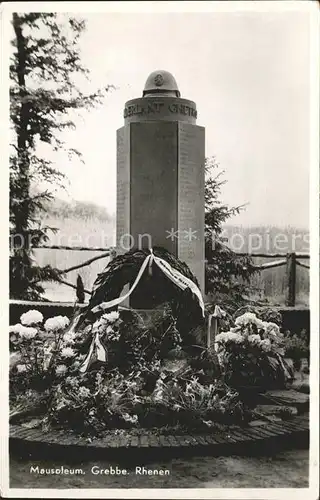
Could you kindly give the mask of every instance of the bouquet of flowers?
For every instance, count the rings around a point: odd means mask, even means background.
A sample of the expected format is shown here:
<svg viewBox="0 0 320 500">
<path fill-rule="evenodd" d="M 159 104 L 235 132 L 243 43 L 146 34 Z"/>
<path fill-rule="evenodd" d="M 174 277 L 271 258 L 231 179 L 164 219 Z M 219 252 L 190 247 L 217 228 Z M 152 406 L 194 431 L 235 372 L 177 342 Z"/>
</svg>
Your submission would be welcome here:
<svg viewBox="0 0 320 500">
<path fill-rule="evenodd" d="M 229 331 L 218 334 L 215 340 L 216 348 L 219 359 L 224 375 L 224 379 L 227 384 L 234 388 L 253 387 L 264 389 L 285 387 L 286 383 L 293 380 L 293 374 L 284 359 L 284 337 L 276 323 L 263 321 L 250 311 L 236 318 L 234 326 Z"/>
<path fill-rule="evenodd" d="M 65 331 L 69 323 L 68 317 L 59 316 L 51 318 L 43 323 L 43 316 L 39 311 L 31 310 L 21 315 L 20 323 L 9 327 L 10 343 L 10 374 L 11 394 L 19 393 L 29 389 L 33 390 L 44 391 L 56 383 L 61 375 L 65 373 L 70 365 L 75 355 L 69 344 Z"/>
</svg>

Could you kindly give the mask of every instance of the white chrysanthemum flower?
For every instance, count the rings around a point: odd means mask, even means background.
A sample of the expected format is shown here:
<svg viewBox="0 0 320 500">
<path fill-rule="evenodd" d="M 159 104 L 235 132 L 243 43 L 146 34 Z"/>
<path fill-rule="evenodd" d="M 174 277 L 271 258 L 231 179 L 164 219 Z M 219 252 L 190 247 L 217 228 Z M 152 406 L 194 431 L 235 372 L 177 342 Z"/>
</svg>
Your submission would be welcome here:
<svg viewBox="0 0 320 500">
<path fill-rule="evenodd" d="M 226 336 L 227 332 L 222 332 L 215 337 L 215 342 L 218 343 L 225 343 L 226 339 Z"/>
<path fill-rule="evenodd" d="M 38 332 L 36 328 L 23 326 L 22 327 L 20 330 L 19 335 L 23 338 L 29 340 L 33 339 L 37 334 Z"/>
<path fill-rule="evenodd" d="M 263 324 L 264 324 L 254 313 L 248 312 L 236 318 L 235 323 L 235 325 L 240 326 L 246 326 L 250 324 L 254 324 L 259 328 L 263 328 Z"/>
<path fill-rule="evenodd" d="M 25 364 L 20 364 L 16 366 L 18 372 L 21 373 L 26 372 L 27 368 Z"/>
<path fill-rule="evenodd" d="M 229 342 L 242 343 L 244 340 L 243 336 L 241 334 L 234 332 L 228 332 L 226 336 L 226 341 Z"/>
<path fill-rule="evenodd" d="M 61 364 L 63 365 L 58 365 L 56 368 L 56 374 L 59 376 L 64 375 L 66 373 L 67 369 L 66 365 L 65 365 Z"/>
<path fill-rule="evenodd" d="M 261 340 L 260 345 L 260 346 L 264 351 L 269 352 L 271 349 L 271 343 L 270 339 L 263 339 L 265 340 Z"/>
<path fill-rule="evenodd" d="M 20 318 L 21 323 L 26 326 L 30 325 L 34 325 L 43 322 L 43 317 L 42 313 L 37 310 L 30 310 L 25 313 L 22 314 Z"/>
<path fill-rule="evenodd" d="M 216 336 L 215 341 L 217 343 L 222 343 L 224 344 L 228 342 L 242 343 L 244 340 L 243 336 L 239 333 L 234 332 L 230 331 L 231 332 L 222 332 Z"/>
<path fill-rule="evenodd" d="M 19 324 L 9 326 L 9 333 L 20 334 L 20 333 L 24 328 L 24 326 L 22 324 L 18 323 Z"/>
<path fill-rule="evenodd" d="M 73 344 L 76 337 L 76 334 L 72 332 L 67 332 L 63 337 L 63 341 L 68 344 Z"/>
<path fill-rule="evenodd" d="M 95 321 L 93 325 L 93 330 L 94 332 L 102 330 L 109 324 L 107 323 L 112 323 L 116 321 L 119 317 L 119 313 L 115 311 L 112 311 L 114 312 L 103 314 L 100 318 L 100 319 Z M 109 332 L 111 327 L 112 326 L 109 326 Z"/>
<path fill-rule="evenodd" d="M 81 386 L 78 390 L 78 395 L 83 398 L 87 398 L 86 397 L 90 396 L 90 390 L 87 388 L 83 386 Z"/>
<path fill-rule="evenodd" d="M 75 356 L 75 351 L 70 347 L 63 347 L 61 351 L 61 356 L 67 358 L 71 358 Z"/>
<path fill-rule="evenodd" d="M 256 334 L 251 334 L 253 335 L 249 335 L 248 338 L 249 343 L 253 344 L 254 345 L 260 345 L 261 339 L 260 335 Z"/>
<path fill-rule="evenodd" d="M 103 318 L 107 320 L 107 321 L 111 323 L 114 322 L 119 319 L 119 312 L 117 311 L 113 311 L 109 313 L 103 315 Z"/>
<path fill-rule="evenodd" d="M 45 330 L 49 332 L 54 331 L 61 330 L 65 328 L 69 325 L 69 319 L 65 316 L 58 316 L 50 318 L 45 322 L 44 326 Z"/>
</svg>

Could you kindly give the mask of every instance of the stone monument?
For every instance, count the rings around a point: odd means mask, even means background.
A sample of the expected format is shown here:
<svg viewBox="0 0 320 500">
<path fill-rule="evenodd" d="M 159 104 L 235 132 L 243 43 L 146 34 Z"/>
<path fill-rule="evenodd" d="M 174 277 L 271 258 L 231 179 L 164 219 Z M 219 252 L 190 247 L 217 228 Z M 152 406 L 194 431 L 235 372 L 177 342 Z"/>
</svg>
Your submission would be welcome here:
<svg viewBox="0 0 320 500">
<path fill-rule="evenodd" d="M 142 97 L 130 100 L 124 106 L 124 126 L 117 131 L 117 253 L 123 253 L 132 248 L 163 247 L 187 264 L 198 280 L 202 292 L 204 293 L 204 173 L 205 151 L 205 128 L 196 125 L 197 114 L 196 105 L 193 101 L 181 98 L 175 78 L 167 71 L 160 70 L 151 73 L 147 79 Z"/>
</svg>

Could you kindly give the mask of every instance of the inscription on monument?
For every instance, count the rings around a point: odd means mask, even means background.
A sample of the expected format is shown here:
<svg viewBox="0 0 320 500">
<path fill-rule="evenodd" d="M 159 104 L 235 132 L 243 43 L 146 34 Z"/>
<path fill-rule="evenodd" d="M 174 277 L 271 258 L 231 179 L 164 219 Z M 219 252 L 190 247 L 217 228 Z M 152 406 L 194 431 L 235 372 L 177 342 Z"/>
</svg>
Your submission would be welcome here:
<svg viewBox="0 0 320 500">
<path fill-rule="evenodd" d="M 191 106 L 186 105 L 177 103 L 157 102 L 151 102 L 153 103 L 141 104 L 135 104 L 129 105 L 124 108 L 124 118 L 126 118 L 135 115 L 145 115 L 154 114 L 156 115 L 161 113 L 167 111 L 171 114 L 175 115 L 179 114 L 183 115 L 190 116 L 197 118 L 197 110 Z"/>
</svg>

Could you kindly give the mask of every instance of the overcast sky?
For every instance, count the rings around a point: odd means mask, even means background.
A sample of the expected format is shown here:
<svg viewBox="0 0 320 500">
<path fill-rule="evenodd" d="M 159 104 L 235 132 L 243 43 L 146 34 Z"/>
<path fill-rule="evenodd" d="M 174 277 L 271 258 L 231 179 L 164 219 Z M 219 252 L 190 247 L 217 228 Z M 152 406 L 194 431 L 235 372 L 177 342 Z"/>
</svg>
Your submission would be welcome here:
<svg viewBox="0 0 320 500">
<path fill-rule="evenodd" d="M 114 213 L 116 208 L 116 129 L 123 125 L 123 108 L 126 101 L 141 96 L 145 81 L 149 73 L 157 69 L 166 69 L 174 74 L 183 97 L 197 102 L 198 116 L 197 124 L 206 127 L 206 156 L 214 155 L 226 173 L 227 184 L 223 189 L 223 201 L 233 205 L 248 203 L 247 210 L 229 222 L 237 224 L 254 225 L 266 224 L 308 227 L 309 183 L 309 14 L 301 12 L 269 13 L 221 13 L 176 14 L 119 14 L 103 13 L 86 15 L 87 29 L 81 42 L 83 61 L 91 71 L 92 86 L 114 84 L 119 88 L 110 94 L 102 108 L 92 111 L 78 122 L 76 131 L 67 134 L 71 146 L 78 147 L 84 155 L 85 165 L 69 164 L 61 166 L 71 181 L 69 192 L 74 198 L 99 203 Z"/>
</svg>

